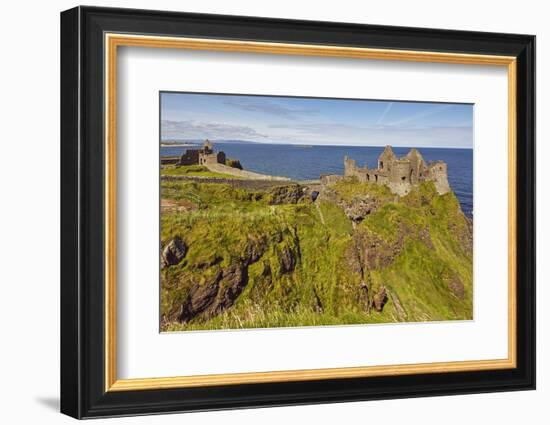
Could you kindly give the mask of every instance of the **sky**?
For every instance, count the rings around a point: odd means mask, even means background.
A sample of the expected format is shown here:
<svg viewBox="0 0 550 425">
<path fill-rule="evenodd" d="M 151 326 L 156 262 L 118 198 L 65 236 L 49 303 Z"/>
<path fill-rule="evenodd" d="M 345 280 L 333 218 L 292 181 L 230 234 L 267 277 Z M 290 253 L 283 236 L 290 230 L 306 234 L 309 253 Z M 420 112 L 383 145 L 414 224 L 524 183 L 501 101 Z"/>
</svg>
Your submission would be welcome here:
<svg viewBox="0 0 550 425">
<path fill-rule="evenodd" d="M 189 140 L 200 139 L 223 140 L 243 140 L 264 143 L 323 145 L 371 146 L 439 147 L 444 148 L 473 148 L 473 105 L 467 104 L 311 98 L 161 92 L 161 140 Z"/>
</svg>

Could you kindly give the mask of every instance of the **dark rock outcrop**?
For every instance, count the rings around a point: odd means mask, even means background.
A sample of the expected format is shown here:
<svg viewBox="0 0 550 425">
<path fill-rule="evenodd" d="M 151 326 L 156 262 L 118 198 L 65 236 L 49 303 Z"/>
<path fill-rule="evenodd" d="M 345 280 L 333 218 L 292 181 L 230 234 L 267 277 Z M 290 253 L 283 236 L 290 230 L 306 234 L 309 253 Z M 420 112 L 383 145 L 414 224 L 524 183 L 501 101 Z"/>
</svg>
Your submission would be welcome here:
<svg viewBox="0 0 550 425">
<path fill-rule="evenodd" d="M 179 322 L 186 322 L 199 315 L 204 319 L 208 319 L 218 314 L 222 311 L 231 306 L 247 284 L 248 278 L 247 269 L 244 265 L 238 264 L 227 268 L 218 270 L 211 278 L 200 284 L 195 282 L 190 288 L 186 302 L 182 304 L 178 317 Z"/>
<path fill-rule="evenodd" d="M 342 205 L 345 213 L 347 217 L 355 223 L 358 223 L 364 220 L 366 216 L 374 212 L 379 206 L 379 202 L 374 198 L 371 197 L 367 196 L 358 198 L 354 198 L 351 202 Z"/>
<path fill-rule="evenodd" d="M 394 259 L 399 255 L 403 248 L 405 236 L 403 233 L 399 233 L 398 237 L 393 241 L 387 241 L 375 234 L 370 232 L 367 232 L 359 236 L 359 243 L 363 250 L 363 258 L 364 262 L 369 269 L 381 269 L 388 266 L 393 263 Z"/>
<path fill-rule="evenodd" d="M 188 249 L 186 245 L 181 238 L 175 236 L 163 249 L 161 255 L 161 264 L 162 268 L 168 267 L 180 263 L 186 255 Z"/>
<path fill-rule="evenodd" d="M 378 289 L 378 291 L 374 294 L 372 303 L 374 308 L 377 312 L 381 312 L 383 309 L 388 299 L 386 288 L 383 286 Z"/>
<path fill-rule="evenodd" d="M 297 263 L 297 259 L 295 253 L 291 251 L 288 247 L 284 247 L 279 254 L 280 264 L 280 270 L 282 274 L 292 272 L 295 268 Z"/>
<path fill-rule="evenodd" d="M 188 275 L 183 275 L 179 287 L 184 293 L 183 297 L 175 304 L 166 318 L 169 321 L 188 322 L 193 319 L 206 320 L 218 315 L 232 306 L 250 281 L 248 267 L 260 261 L 269 248 L 275 243 L 274 249 L 278 262 L 277 273 L 280 275 L 293 272 L 298 264 L 300 253 L 297 241 L 290 239 L 285 243 L 285 238 L 293 238 L 293 235 L 276 232 L 270 236 L 249 238 L 246 245 L 240 256 L 230 259 L 228 265 L 218 256 L 207 257 L 194 265 L 195 277 Z M 269 260 L 264 260 L 261 274 L 255 278 L 255 285 L 250 292 L 259 296 L 268 292 L 272 287 L 272 277 L 274 272 L 271 268 Z"/>
<path fill-rule="evenodd" d="M 269 192 L 269 202 L 271 205 L 288 204 L 296 204 L 303 198 L 304 194 L 303 188 L 297 184 L 288 184 L 290 185 L 285 185 L 273 187 Z"/>
</svg>

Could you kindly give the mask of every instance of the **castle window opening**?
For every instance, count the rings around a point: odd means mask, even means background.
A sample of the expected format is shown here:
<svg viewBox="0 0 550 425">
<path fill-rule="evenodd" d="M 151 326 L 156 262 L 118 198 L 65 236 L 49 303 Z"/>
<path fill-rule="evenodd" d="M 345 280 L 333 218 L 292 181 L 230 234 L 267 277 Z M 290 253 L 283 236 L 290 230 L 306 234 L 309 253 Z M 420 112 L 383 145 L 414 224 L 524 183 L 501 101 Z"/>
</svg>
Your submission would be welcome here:
<svg viewBox="0 0 550 425">
<path fill-rule="evenodd" d="M 402 176 L 401 180 L 404 181 L 406 180 L 406 176 Z"/>
</svg>

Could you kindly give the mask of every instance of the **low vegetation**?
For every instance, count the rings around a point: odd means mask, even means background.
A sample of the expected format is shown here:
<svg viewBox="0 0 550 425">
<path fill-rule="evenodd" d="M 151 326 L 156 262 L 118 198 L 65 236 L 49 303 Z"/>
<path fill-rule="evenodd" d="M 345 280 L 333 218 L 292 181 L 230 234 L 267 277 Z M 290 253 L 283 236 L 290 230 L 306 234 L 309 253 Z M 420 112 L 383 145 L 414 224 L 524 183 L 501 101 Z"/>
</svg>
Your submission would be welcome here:
<svg viewBox="0 0 550 425">
<path fill-rule="evenodd" d="M 242 170 L 243 168 L 239 160 L 237 159 L 233 159 L 227 158 L 224 164 L 230 167 L 235 168 Z"/>
<path fill-rule="evenodd" d="M 210 171 L 207 167 L 199 165 L 192 165 L 186 166 L 172 165 L 163 167 L 161 171 L 161 175 L 174 176 L 202 177 L 209 178 L 222 178 L 235 179 L 236 177 L 231 175 L 222 173 L 214 172 Z"/>
<path fill-rule="evenodd" d="M 472 245 L 470 224 L 463 214 L 454 193 L 438 196 L 432 183 L 423 183 L 401 199 L 382 186 L 345 180 L 327 188 L 314 203 L 305 191 L 301 196 L 283 197 L 273 195 L 293 192 L 275 188 L 258 191 L 236 188 L 226 184 L 189 181 L 162 181 L 162 198 L 194 205 L 186 211 L 168 211 L 161 214 L 161 241 L 163 257 L 170 259 L 161 270 L 162 331 L 326 325 L 472 319 Z M 179 241 L 179 256 L 169 251 L 175 245 L 171 241 Z M 192 174 L 208 172 L 193 166 Z"/>
</svg>

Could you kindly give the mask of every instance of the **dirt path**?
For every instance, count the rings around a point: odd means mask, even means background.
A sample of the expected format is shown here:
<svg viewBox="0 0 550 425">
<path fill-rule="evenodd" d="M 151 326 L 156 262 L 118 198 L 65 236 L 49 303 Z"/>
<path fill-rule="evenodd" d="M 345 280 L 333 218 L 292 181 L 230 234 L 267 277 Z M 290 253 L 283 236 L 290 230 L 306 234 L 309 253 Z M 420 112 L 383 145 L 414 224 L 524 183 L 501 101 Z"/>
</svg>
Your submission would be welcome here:
<svg viewBox="0 0 550 425">
<path fill-rule="evenodd" d="M 322 211 L 318 202 L 315 202 L 314 204 L 319 214 L 321 222 L 324 225 L 326 225 Z"/>
<path fill-rule="evenodd" d="M 190 201 L 186 200 L 178 200 L 178 201 L 170 199 L 162 198 L 161 201 L 161 212 L 182 212 L 189 211 L 197 209 L 197 205 Z"/>
<path fill-rule="evenodd" d="M 237 177 L 248 179 L 266 180 L 285 181 L 290 181 L 290 179 L 285 177 L 274 176 L 266 175 L 244 170 L 239 169 L 216 163 L 217 164 L 204 164 L 210 171 L 219 173 L 228 174 Z"/>
</svg>

